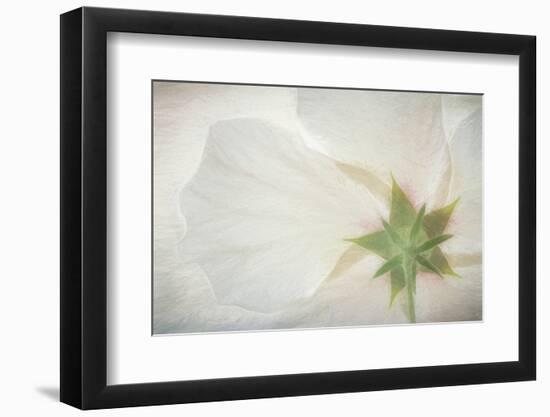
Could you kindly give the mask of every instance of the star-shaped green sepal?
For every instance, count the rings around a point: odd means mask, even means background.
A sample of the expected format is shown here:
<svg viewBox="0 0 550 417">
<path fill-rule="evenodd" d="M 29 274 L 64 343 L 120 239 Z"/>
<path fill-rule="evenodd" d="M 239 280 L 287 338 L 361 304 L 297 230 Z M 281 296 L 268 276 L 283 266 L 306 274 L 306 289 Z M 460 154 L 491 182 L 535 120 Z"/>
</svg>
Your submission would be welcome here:
<svg viewBox="0 0 550 417">
<path fill-rule="evenodd" d="M 407 291 L 407 297 L 409 321 L 412 323 L 416 322 L 414 297 L 416 292 L 416 279 L 417 269 L 435 274 L 442 278 L 446 275 L 458 277 L 451 267 L 439 245 L 453 236 L 448 234 L 443 234 L 455 207 L 458 199 L 448 205 L 426 214 L 425 203 L 417 213 L 410 201 L 394 178 L 392 184 L 391 206 L 389 223 L 382 218 L 383 230 L 360 237 L 348 240 L 378 255 L 387 261 L 376 271 L 373 278 L 377 278 L 389 272 L 391 284 L 390 307 L 397 296 L 405 287 Z"/>
</svg>

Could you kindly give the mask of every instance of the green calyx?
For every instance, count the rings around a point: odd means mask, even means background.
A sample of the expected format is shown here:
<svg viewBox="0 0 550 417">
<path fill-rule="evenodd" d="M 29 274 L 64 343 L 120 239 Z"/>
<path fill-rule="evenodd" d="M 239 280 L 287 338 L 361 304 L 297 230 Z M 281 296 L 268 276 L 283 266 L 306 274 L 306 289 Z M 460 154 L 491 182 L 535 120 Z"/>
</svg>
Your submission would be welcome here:
<svg viewBox="0 0 550 417">
<path fill-rule="evenodd" d="M 439 245 L 450 239 L 452 235 L 443 233 L 459 199 L 446 206 L 426 214 L 426 205 L 424 204 L 417 213 L 410 201 L 397 183 L 393 178 L 391 205 L 389 222 L 382 219 L 383 229 L 358 238 L 346 239 L 385 259 L 385 263 L 375 272 L 373 279 L 389 274 L 391 286 L 390 307 L 401 291 L 406 288 L 409 322 L 416 323 L 415 307 L 416 281 L 417 270 L 435 274 L 442 278 L 446 275 L 460 277 L 453 270 Z"/>
</svg>

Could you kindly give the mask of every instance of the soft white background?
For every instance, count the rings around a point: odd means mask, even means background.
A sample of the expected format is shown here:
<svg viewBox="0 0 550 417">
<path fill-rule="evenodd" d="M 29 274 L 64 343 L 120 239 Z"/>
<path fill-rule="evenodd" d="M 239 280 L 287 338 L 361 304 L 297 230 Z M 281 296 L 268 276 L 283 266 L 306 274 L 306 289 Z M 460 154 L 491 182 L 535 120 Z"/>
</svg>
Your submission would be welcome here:
<svg viewBox="0 0 550 417">
<path fill-rule="evenodd" d="M 55 3 L 27 2 L 6 4 L 3 9 L 2 42 L 2 132 L 3 145 L 0 165 L 3 195 L 0 217 L 2 234 L 3 296 L 0 305 L 3 332 L 0 363 L 2 400 L 0 407 L 4 415 L 75 415 L 77 411 L 56 402 L 58 382 L 58 255 L 58 114 L 58 37 L 58 13 L 82 5 L 73 1 L 60 1 Z M 544 396 L 550 389 L 550 366 L 545 358 L 550 335 L 546 321 L 550 316 L 550 309 L 539 296 L 539 376 L 538 382 L 309 397 L 105 411 L 94 413 L 100 415 L 227 415 L 248 415 L 315 414 L 328 416 L 344 412 L 348 415 L 384 414 L 388 415 L 459 416 L 468 415 L 547 415 L 549 407 Z M 89 2 L 88 5 L 267 16 L 411 26 L 537 34 L 539 47 L 539 75 L 543 73 L 550 55 L 550 50 L 546 45 L 550 35 L 543 2 L 525 1 L 518 3 L 463 1 L 459 3 L 429 1 L 347 2 L 327 3 L 299 1 L 281 1 L 265 3 L 250 1 L 154 1 L 134 1 Z M 541 217 L 539 224 L 539 258 L 550 249 L 550 223 Z M 539 212 L 549 211 L 550 203 L 548 194 L 542 194 L 542 185 L 550 175 L 548 167 L 539 169 Z M 539 294 L 548 293 L 550 284 L 544 279 L 550 269 L 541 263 L 539 271 Z M 539 120 L 544 112 L 544 96 L 550 93 L 548 83 L 539 81 Z M 550 157 L 547 145 L 539 149 L 539 161 Z M 548 128 L 541 119 L 538 134 L 541 139 Z"/>
</svg>

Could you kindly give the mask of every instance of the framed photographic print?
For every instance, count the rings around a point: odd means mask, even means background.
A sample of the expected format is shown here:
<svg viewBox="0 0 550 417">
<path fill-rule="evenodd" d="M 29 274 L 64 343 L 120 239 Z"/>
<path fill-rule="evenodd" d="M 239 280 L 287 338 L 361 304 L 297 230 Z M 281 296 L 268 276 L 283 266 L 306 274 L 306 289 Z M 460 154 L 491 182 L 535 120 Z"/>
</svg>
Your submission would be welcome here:
<svg viewBox="0 0 550 417">
<path fill-rule="evenodd" d="M 536 374 L 535 37 L 527 36 L 229 16 L 89 8 L 82 8 L 61 15 L 61 266 L 61 401 L 85 409 L 531 380 Z"/>
</svg>

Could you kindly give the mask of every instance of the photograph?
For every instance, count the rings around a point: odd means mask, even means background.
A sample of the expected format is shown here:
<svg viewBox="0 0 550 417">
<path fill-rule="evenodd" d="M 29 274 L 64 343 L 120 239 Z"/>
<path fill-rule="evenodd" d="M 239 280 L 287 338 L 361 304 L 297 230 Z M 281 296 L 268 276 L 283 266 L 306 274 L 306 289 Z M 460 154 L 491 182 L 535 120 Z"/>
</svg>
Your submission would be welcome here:
<svg viewBox="0 0 550 417">
<path fill-rule="evenodd" d="M 259 331 L 483 321 L 483 94 L 473 92 L 398 91 L 353 88 L 238 84 L 176 80 L 152 80 L 152 334 L 169 335 L 218 332 Z"/>
</svg>

